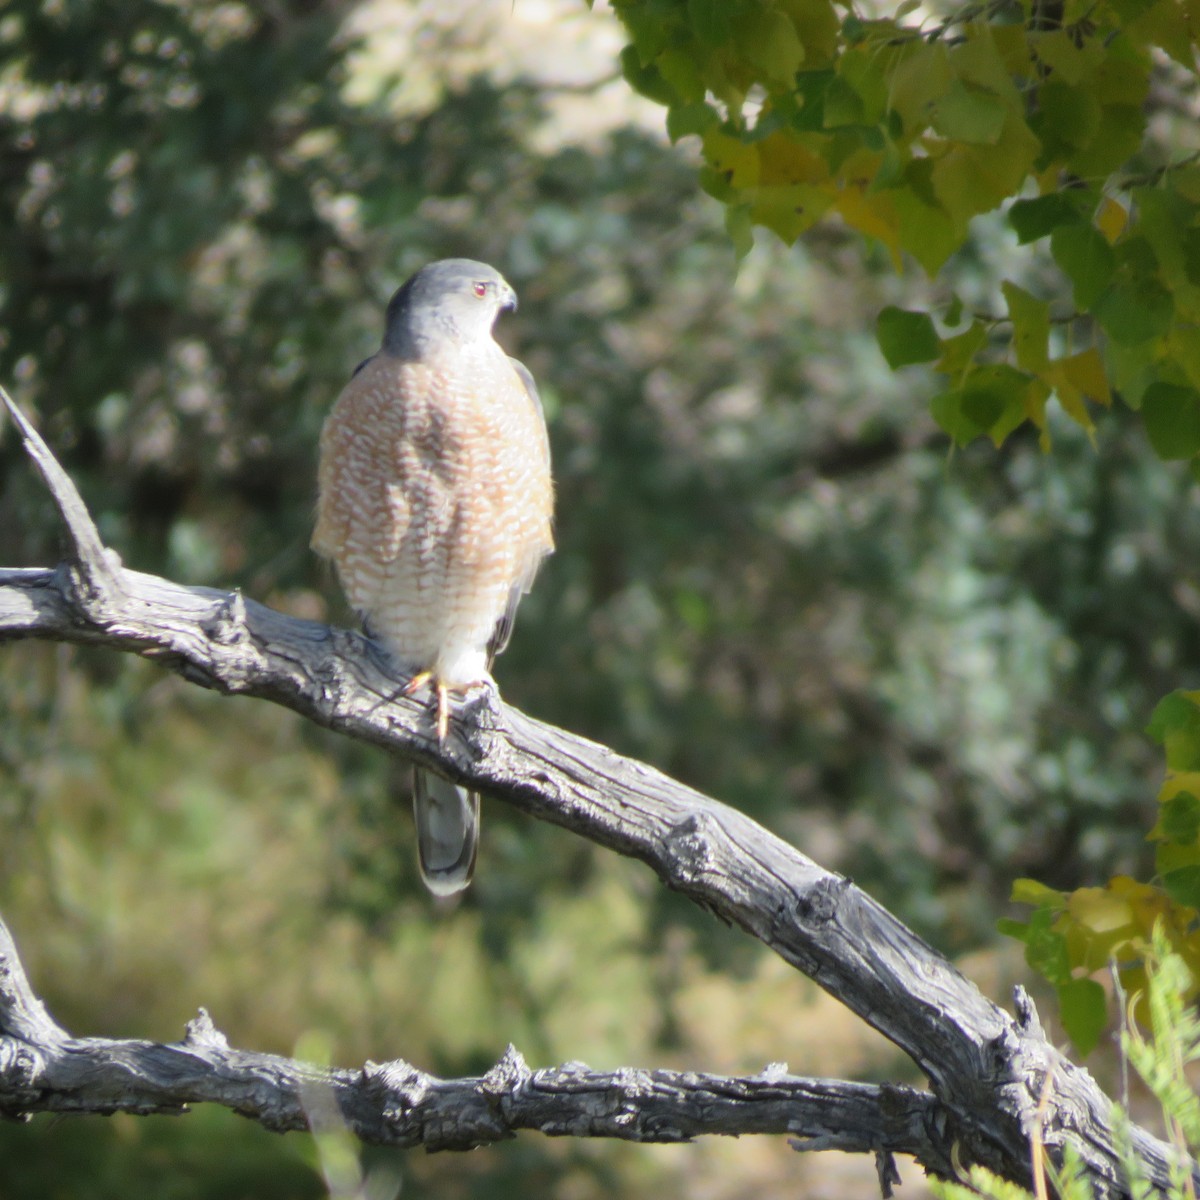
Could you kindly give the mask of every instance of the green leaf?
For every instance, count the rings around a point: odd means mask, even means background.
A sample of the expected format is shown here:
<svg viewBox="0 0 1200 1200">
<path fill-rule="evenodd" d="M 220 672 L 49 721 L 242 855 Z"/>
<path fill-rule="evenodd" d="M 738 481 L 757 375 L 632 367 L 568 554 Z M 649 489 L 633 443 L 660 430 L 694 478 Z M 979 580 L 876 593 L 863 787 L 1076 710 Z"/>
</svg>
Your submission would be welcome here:
<svg viewBox="0 0 1200 1200">
<path fill-rule="evenodd" d="M 1174 301 L 1172 295 L 1155 276 L 1138 274 L 1113 284 L 1094 302 L 1093 311 L 1110 338 L 1123 345 L 1138 345 L 1168 332 L 1174 315 Z"/>
<path fill-rule="evenodd" d="M 1184 272 L 1188 282 L 1194 285 L 1200 285 L 1200 228 L 1189 228 L 1183 232 L 1181 246 L 1181 259 Z"/>
<path fill-rule="evenodd" d="M 751 252 L 754 243 L 751 217 L 748 208 L 743 205 L 731 205 L 726 208 L 725 219 L 726 229 L 733 245 L 736 257 L 739 263 Z"/>
<path fill-rule="evenodd" d="M 1188 791 L 1180 791 L 1161 804 L 1157 830 L 1158 834 L 1165 840 L 1185 845 L 1194 845 L 1200 838 L 1200 798 Z"/>
<path fill-rule="evenodd" d="M 1057 985 L 1070 982 L 1070 965 L 1067 945 L 1065 936 L 1051 927 L 1056 918 L 1055 914 L 1046 909 L 1040 909 L 1031 915 L 1028 934 L 1025 940 L 1025 957 L 1028 964 L 1051 982 Z"/>
<path fill-rule="evenodd" d="M 962 376 L 973 363 L 976 356 L 988 343 L 988 331 L 982 322 L 976 320 L 962 333 L 944 339 L 941 344 L 941 355 L 935 366 L 936 371 L 953 377 Z"/>
<path fill-rule="evenodd" d="M 963 413 L 963 392 L 959 387 L 941 393 L 933 397 L 930 402 L 931 415 L 940 428 L 949 435 L 956 445 L 963 446 L 983 434 L 984 430 Z"/>
<path fill-rule="evenodd" d="M 796 78 L 796 94 L 800 104 L 799 110 L 791 119 L 791 126 L 799 131 L 818 131 L 826 127 L 825 106 L 825 97 L 836 76 L 832 68 L 799 72 Z"/>
<path fill-rule="evenodd" d="M 705 103 L 674 105 L 667 110 L 667 129 L 669 138 L 675 142 L 688 135 L 702 135 L 719 123 L 720 119 L 715 111 Z"/>
<path fill-rule="evenodd" d="M 1075 302 L 1079 309 L 1090 309 L 1108 287 L 1116 267 L 1116 256 L 1105 238 L 1094 226 L 1083 222 L 1076 224 L 1064 224 L 1053 229 L 1051 237 L 1051 251 L 1056 262 L 1072 282 Z"/>
<path fill-rule="evenodd" d="M 1001 918 L 996 921 L 996 930 L 1003 935 L 1025 943 L 1029 930 L 1029 924 L 1009 918 Z"/>
<path fill-rule="evenodd" d="M 840 126 L 861 124 L 864 120 L 864 104 L 861 96 L 848 81 L 839 76 L 835 76 L 828 85 L 824 93 L 823 116 L 825 128 L 836 128 Z"/>
<path fill-rule="evenodd" d="M 935 275 L 949 257 L 960 246 L 960 235 L 949 215 L 933 196 L 931 186 L 926 196 L 927 181 L 922 178 L 921 161 L 910 162 L 904 174 L 904 184 L 890 191 L 898 220 L 901 247 L 912 255 L 930 276 Z"/>
<path fill-rule="evenodd" d="M 1162 382 L 1155 382 L 1148 387 L 1142 397 L 1141 408 L 1147 435 L 1156 453 L 1165 461 L 1189 459 L 1200 452 L 1200 394 L 1193 388 Z"/>
<path fill-rule="evenodd" d="M 848 15 L 842 25 L 842 35 L 848 45 L 854 46 L 866 36 L 866 25 L 861 19 L 853 15 Z"/>
<path fill-rule="evenodd" d="M 1169 897 L 1176 903 L 1195 909 L 1200 909 L 1200 865 L 1193 865 L 1166 872 L 1162 877 L 1162 884 Z"/>
<path fill-rule="evenodd" d="M 1106 994 L 1100 984 L 1090 979 L 1073 979 L 1059 985 L 1057 989 L 1062 1024 L 1078 1053 L 1085 1056 L 1098 1044 L 1100 1037 L 1108 1023 Z"/>
<path fill-rule="evenodd" d="M 746 11 L 739 22 L 737 41 L 747 59 L 763 72 L 768 81 L 789 85 L 805 59 L 805 51 L 792 23 L 782 11 L 752 8 Z M 716 0 L 728 9 L 727 0 Z"/>
<path fill-rule="evenodd" d="M 687 11 L 688 21 L 698 41 L 711 47 L 721 47 L 731 39 L 730 15 L 733 8 L 726 0 L 687 0 Z"/>
<path fill-rule="evenodd" d="M 1152 738 L 1163 746 L 1166 753 L 1168 767 L 1175 771 L 1189 771 L 1200 770 L 1200 693 L 1177 690 L 1162 699 L 1155 708 L 1146 731 Z"/>
<path fill-rule="evenodd" d="M 1016 201 L 1008 210 L 1008 218 L 1021 244 L 1034 241 L 1051 233 L 1060 226 L 1081 223 L 1081 215 L 1077 206 L 1064 194 L 1055 192 L 1029 200 Z"/>
<path fill-rule="evenodd" d="M 906 310 L 893 306 L 887 306 L 880 312 L 877 322 L 877 339 L 885 359 L 892 369 L 912 364 L 935 361 L 940 355 L 940 343 L 932 321 L 928 314 Z"/>
<path fill-rule="evenodd" d="M 1002 286 L 1013 328 L 1013 339 L 1016 361 L 1021 368 L 1036 373 L 1041 371 L 1046 367 L 1049 357 L 1049 335 L 1050 331 L 1049 304 L 1036 298 L 1026 291 L 1010 281 L 1004 281 Z"/>
<path fill-rule="evenodd" d="M 1011 891 L 1011 902 L 1038 907 L 1050 907 L 1057 911 L 1065 906 L 1065 898 L 1062 892 L 1048 887 L 1036 880 L 1028 878 L 1018 878 L 1013 883 Z"/>
<path fill-rule="evenodd" d="M 1077 150 L 1090 144 L 1100 127 L 1102 111 L 1100 102 L 1089 86 L 1073 87 L 1060 80 L 1051 79 L 1043 85 L 1039 92 L 1039 109 L 1030 122 L 1031 127 L 1042 143 L 1040 161 L 1046 164 L 1064 159 Z"/>
<path fill-rule="evenodd" d="M 1035 381 L 1033 377 L 1004 364 L 989 364 L 970 371 L 962 386 L 939 394 L 931 400 L 931 414 L 938 425 L 953 438 L 956 444 L 963 445 L 984 434 L 990 434 L 997 444 L 1027 418 L 1026 400 Z"/>
<path fill-rule="evenodd" d="M 970 85 L 956 78 L 932 107 L 931 121 L 933 128 L 945 138 L 966 143 L 994 145 L 998 140 L 1011 109 L 1005 101 L 989 91 Z"/>
<path fill-rule="evenodd" d="M 635 91 L 660 104 L 669 106 L 678 100 L 675 90 L 668 84 L 653 63 L 643 65 L 637 49 L 633 46 L 627 46 L 622 51 L 620 57 L 622 72 L 626 80 Z"/>
</svg>

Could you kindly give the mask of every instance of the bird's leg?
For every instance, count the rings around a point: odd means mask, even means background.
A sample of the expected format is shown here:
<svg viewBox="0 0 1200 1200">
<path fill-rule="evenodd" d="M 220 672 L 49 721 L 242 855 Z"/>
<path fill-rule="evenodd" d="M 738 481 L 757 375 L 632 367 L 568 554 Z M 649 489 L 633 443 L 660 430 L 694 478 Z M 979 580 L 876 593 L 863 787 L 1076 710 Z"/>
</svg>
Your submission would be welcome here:
<svg viewBox="0 0 1200 1200">
<path fill-rule="evenodd" d="M 439 745 L 444 743 L 448 734 L 450 711 L 449 689 L 430 669 L 414 675 L 409 682 L 402 690 L 401 695 L 410 696 L 428 684 L 432 684 L 436 698 L 436 727 Z"/>
<path fill-rule="evenodd" d="M 449 690 L 439 679 L 435 685 L 437 697 L 437 729 L 439 745 L 443 744 L 448 734 L 450 711 Z"/>
</svg>

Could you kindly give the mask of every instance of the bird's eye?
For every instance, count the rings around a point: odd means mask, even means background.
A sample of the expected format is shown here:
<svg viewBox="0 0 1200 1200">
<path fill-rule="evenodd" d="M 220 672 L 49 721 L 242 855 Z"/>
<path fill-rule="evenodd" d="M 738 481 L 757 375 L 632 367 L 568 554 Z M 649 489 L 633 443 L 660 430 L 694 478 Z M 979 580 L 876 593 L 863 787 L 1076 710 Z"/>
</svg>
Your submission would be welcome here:
<svg viewBox="0 0 1200 1200">
<path fill-rule="evenodd" d="M 482 282 L 475 282 L 472 287 L 473 293 L 478 298 L 482 298 L 486 296 L 488 288 L 486 283 Z"/>
</svg>

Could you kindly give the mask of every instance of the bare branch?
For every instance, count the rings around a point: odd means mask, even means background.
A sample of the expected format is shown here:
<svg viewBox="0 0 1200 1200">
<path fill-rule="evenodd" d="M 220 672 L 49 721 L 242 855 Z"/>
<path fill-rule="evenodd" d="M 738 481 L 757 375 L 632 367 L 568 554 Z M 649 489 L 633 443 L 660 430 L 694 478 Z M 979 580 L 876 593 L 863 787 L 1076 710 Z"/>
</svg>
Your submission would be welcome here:
<svg viewBox="0 0 1200 1200">
<path fill-rule="evenodd" d="M 0 400 L 21 433 L 24 447 L 47 486 L 63 519 L 72 547 L 70 576 L 77 602 L 84 611 L 103 613 L 106 603 L 120 599 L 121 562 L 115 552 L 106 548 L 87 508 L 73 482 L 63 469 L 37 431 L 21 411 L 7 391 L 0 385 Z"/>
<path fill-rule="evenodd" d="M 957 1143 L 963 1158 L 1029 1183 L 1028 1144 L 1044 1079 L 1053 1072 L 1052 1114 L 1043 1125 L 1043 1141 L 1058 1156 L 1069 1133 L 1090 1170 L 1099 1196 L 1125 1196 L 1110 1121 L 1111 1104 L 1087 1072 L 1066 1061 L 1049 1043 L 1029 1008 L 1018 1021 L 983 996 L 957 969 L 847 879 L 827 871 L 740 813 L 644 765 L 522 714 L 483 692 L 460 715 L 445 746 L 439 746 L 430 715 L 420 700 L 400 698 L 384 653 L 361 635 L 285 616 L 233 593 L 197 588 L 126 570 L 119 573 L 121 598 L 104 611 L 86 610 L 60 570 L 0 570 L 0 638 L 35 637 L 100 644 L 152 658 L 193 682 L 225 692 L 257 696 L 287 706 L 316 723 L 389 749 L 523 810 L 649 864 L 669 886 L 758 938 L 840 1000 L 906 1052 L 925 1074 L 943 1106 L 942 1145 Z M 1150 1177 L 1166 1185 L 1171 1149 L 1139 1130 L 1136 1143 Z"/>
<path fill-rule="evenodd" d="M 33 1113 L 182 1113 L 191 1103 L 212 1102 L 252 1118 L 273 1131 L 303 1130 L 318 1124 L 343 1126 L 367 1143 L 456 1151 L 511 1138 L 524 1129 L 555 1136 L 599 1137 L 648 1142 L 681 1142 L 703 1135 L 792 1134 L 797 1148 L 909 1154 L 945 1173 L 951 1164 L 931 1133 L 939 1124 L 937 1098 L 912 1088 L 799 1078 L 776 1065 L 748 1078 L 662 1070 L 623 1069 L 600 1073 L 577 1063 L 532 1072 L 513 1046 L 484 1077 L 441 1080 L 402 1060 L 350 1069 L 325 1069 L 286 1058 L 231 1048 L 203 1009 L 178 1044 L 70 1037 L 56 1026 L 27 1025 L 23 1035 L 14 1031 L 0 1006 L 0 1069 L 0 1113 L 17 1117 Z M 16 1009 L 41 1008 L 28 987 L 4 925 L 0 921 L 0 970 L 15 978 Z"/>
</svg>

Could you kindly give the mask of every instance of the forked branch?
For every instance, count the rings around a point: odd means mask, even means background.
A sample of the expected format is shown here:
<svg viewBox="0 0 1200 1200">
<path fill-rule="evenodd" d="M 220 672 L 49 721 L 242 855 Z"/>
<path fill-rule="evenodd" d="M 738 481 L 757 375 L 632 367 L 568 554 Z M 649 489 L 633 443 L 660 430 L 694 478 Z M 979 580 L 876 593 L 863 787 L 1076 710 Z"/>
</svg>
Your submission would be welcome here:
<svg viewBox="0 0 1200 1200">
<path fill-rule="evenodd" d="M 963 1163 L 979 1162 L 1015 1180 L 1029 1182 L 1029 1142 L 1046 1078 L 1054 1081 L 1040 1139 L 1055 1158 L 1070 1137 L 1088 1167 L 1098 1196 L 1128 1196 L 1111 1125 L 1111 1104 L 1088 1074 L 1062 1057 L 1047 1040 L 1026 997 L 1020 993 L 1015 1018 L 985 998 L 956 968 L 844 877 L 828 872 L 742 814 L 642 764 L 531 718 L 486 694 L 466 710 L 443 747 L 421 702 L 396 697 L 397 683 L 371 642 L 356 633 L 286 616 L 229 592 L 181 585 L 122 568 L 102 544 L 75 489 L 27 421 L 22 434 L 71 532 L 71 560 L 55 569 L 0 569 L 0 638 L 34 637 L 103 645 L 149 657 L 201 686 L 272 700 L 321 725 L 388 749 L 652 867 L 667 885 L 756 937 L 844 1003 L 909 1055 L 929 1080 L 936 1106 L 903 1088 L 879 1092 L 881 1110 L 898 1104 L 903 1130 L 922 1124 L 926 1134 L 909 1149 L 934 1171 L 945 1172 L 954 1152 Z M 1139 1129 L 1133 1136 L 1147 1176 L 1166 1190 L 1171 1149 Z M 574 1129 L 565 1106 L 563 1131 Z M 18 420 L 12 400 L 0 397 Z"/>
</svg>

